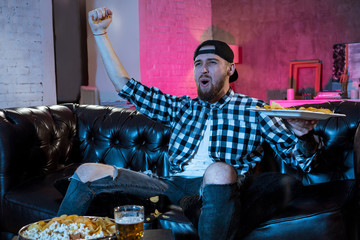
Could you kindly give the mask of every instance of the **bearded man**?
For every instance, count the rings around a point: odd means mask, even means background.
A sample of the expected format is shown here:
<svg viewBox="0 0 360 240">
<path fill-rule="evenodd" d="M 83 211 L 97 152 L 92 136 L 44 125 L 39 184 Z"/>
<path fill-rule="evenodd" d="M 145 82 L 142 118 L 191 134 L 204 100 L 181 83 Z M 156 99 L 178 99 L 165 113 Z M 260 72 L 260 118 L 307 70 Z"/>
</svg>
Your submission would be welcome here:
<svg viewBox="0 0 360 240">
<path fill-rule="evenodd" d="M 112 47 L 106 31 L 112 20 L 111 9 L 101 8 L 89 12 L 89 23 L 108 75 L 120 97 L 130 101 L 140 113 L 171 128 L 171 138 L 169 144 L 168 155 L 171 167 L 171 175 L 167 178 L 159 178 L 130 170 L 102 164 L 83 164 L 78 168 L 73 176 L 66 195 L 57 214 L 73 214 L 84 215 L 95 196 L 100 193 L 118 191 L 146 198 L 161 194 L 166 195 L 173 204 L 179 204 L 180 200 L 187 196 L 199 195 L 202 205 L 198 225 L 199 238 L 207 240 L 216 239 L 236 239 L 239 235 L 240 196 L 246 192 L 246 188 L 240 188 L 242 182 L 250 178 L 253 169 L 261 160 L 263 153 L 261 145 L 264 141 L 268 142 L 282 160 L 295 168 L 308 171 L 317 148 L 316 144 L 303 144 L 301 137 L 310 133 L 316 122 L 293 119 L 285 123 L 281 118 L 272 118 L 247 109 L 257 106 L 261 107 L 265 105 L 263 101 L 236 93 L 230 88 L 230 83 L 237 80 L 238 73 L 233 62 L 234 55 L 230 47 L 224 42 L 216 40 L 209 40 L 200 44 L 194 52 L 194 75 L 198 96 L 195 100 L 187 96 L 178 97 L 162 93 L 159 89 L 146 86 L 130 78 Z M 297 181 L 281 174 L 276 182 L 286 188 Z M 265 190 L 271 181 L 265 177 L 260 184 Z"/>
</svg>

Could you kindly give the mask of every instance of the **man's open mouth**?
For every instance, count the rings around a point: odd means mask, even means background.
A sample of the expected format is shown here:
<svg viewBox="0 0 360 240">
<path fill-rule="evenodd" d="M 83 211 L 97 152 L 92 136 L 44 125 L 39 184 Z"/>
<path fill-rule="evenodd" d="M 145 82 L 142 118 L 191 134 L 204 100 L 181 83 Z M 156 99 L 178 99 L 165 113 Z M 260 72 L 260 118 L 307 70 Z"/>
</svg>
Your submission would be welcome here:
<svg viewBox="0 0 360 240">
<path fill-rule="evenodd" d="M 210 83 L 210 79 L 202 78 L 204 79 L 200 79 L 200 85 L 203 87 L 207 87 Z"/>
</svg>

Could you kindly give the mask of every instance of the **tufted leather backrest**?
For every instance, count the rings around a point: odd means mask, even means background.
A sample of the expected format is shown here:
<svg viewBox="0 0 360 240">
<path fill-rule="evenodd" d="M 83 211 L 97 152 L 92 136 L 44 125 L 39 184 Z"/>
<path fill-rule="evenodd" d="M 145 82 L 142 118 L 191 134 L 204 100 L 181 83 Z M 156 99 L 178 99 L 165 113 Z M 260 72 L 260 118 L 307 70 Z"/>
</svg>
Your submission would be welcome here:
<svg viewBox="0 0 360 240">
<path fill-rule="evenodd" d="M 280 169 L 281 172 L 297 176 L 305 185 L 344 179 L 355 179 L 356 176 L 359 176 L 359 170 L 354 167 L 355 166 L 354 161 L 359 161 L 359 159 L 354 159 L 354 138 L 356 130 L 360 122 L 360 103 L 348 101 L 337 101 L 335 102 L 329 102 L 313 105 L 312 106 L 318 108 L 327 108 L 334 111 L 336 113 L 341 113 L 346 114 L 346 117 L 335 117 L 324 120 L 320 120 L 315 128 L 315 133 L 320 136 L 323 141 L 324 147 L 312 165 L 312 171 L 309 173 L 303 173 L 302 171 L 298 171 L 277 161 L 270 164 L 278 164 L 278 166 L 271 166 L 272 169 Z M 267 149 L 266 154 L 274 154 Z M 267 162 L 270 157 L 266 156 Z M 308 107 L 309 105 L 304 105 L 304 107 Z"/>
<path fill-rule="evenodd" d="M 82 162 L 89 162 L 104 163 L 120 167 L 127 168 L 138 171 L 143 171 L 150 170 L 159 176 L 167 176 L 169 173 L 169 167 L 167 151 L 170 138 L 170 130 L 161 124 L 155 122 L 133 109 L 128 109 L 90 105 L 67 104 L 66 106 L 74 113 L 77 119 L 78 145 Z"/>
<path fill-rule="evenodd" d="M 76 103 L 50 106 L 16 108 L 0 110 L 0 196 L 2 197 L 9 188 L 28 179 L 46 174 L 73 163 L 96 162 L 105 163 L 140 171 L 152 170 L 154 174 L 166 177 L 169 173 L 169 167 L 167 151 L 170 134 L 169 129 L 160 124 L 155 122 L 140 114 L 136 110 L 113 107 L 78 105 Z"/>
<path fill-rule="evenodd" d="M 0 196 L 12 185 L 34 176 L 48 173 L 71 163 L 88 162 L 96 162 L 105 163 L 140 171 L 152 170 L 152 172 L 160 176 L 166 176 L 170 173 L 167 152 L 170 135 L 170 130 L 161 124 L 155 122 L 140 114 L 136 110 L 113 107 L 82 105 L 74 104 L 59 105 L 27 108 L 0 109 Z M 264 162 L 271 162 L 270 169 L 292 174 L 302 179 L 305 184 L 310 184 L 340 179 L 353 179 L 360 174 L 360 169 L 354 167 L 354 136 L 360 120 L 360 104 L 356 102 L 329 102 L 317 105 L 314 107 L 322 107 L 346 114 L 347 118 L 332 118 L 320 121 L 314 131 L 323 138 L 325 148 L 313 164 L 311 173 L 303 173 L 273 160 L 273 153 L 266 151 Z M 359 162 L 359 156 L 355 160 Z"/>
</svg>

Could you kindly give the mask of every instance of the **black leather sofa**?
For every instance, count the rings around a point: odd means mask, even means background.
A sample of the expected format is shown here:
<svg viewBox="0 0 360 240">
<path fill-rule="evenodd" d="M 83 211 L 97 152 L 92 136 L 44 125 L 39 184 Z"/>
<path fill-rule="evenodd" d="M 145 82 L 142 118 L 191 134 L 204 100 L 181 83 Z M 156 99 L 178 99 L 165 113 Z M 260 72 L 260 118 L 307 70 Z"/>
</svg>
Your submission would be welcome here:
<svg viewBox="0 0 360 240">
<path fill-rule="evenodd" d="M 0 223 L 1 239 L 11 239 L 21 227 L 32 222 L 54 217 L 66 190 L 67 177 L 71 175 L 79 164 L 86 162 L 101 162 L 140 171 L 150 170 L 161 177 L 169 174 L 169 166 L 167 160 L 167 149 L 170 133 L 169 129 L 145 117 L 134 110 L 112 107 L 69 104 L 24 108 L 0 109 L 0 192 L 1 202 Z M 305 185 L 299 194 L 284 208 L 277 210 L 274 215 L 261 217 L 261 212 L 254 210 L 253 216 L 256 220 L 251 231 L 243 238 L 253 239 L 359 239 L 360 232 L 359 217 L 360 143 L 360 104 L 349 101 L 339 101 L 314 105 L 331 109 L 338 113 L 345 113 L 347 117 L 320 120 L 315 131 L 323 140 L 325 146 L 317 159 L 313 164 L 311 173 L 303 173 L 278 162 L 273 152 L 264 144 L 265 158 L 255 170 L 255 174 L 262 172 L 283 172 L 297 177 Z M 157 218 L 152 217 L 146 223 L 146 228 L 171 228 L 177 239 L 197 239 L 196 229 L 190 220 L 195 214 L 185 214 L 180 206 L 167 206 L 147 206 L 159 209 L 165 213 Z M 110 215 L 113 206 L 129 202 L 149 204 L 141 201 L 132 196 L 123 196 L 116 194 L 100 196 L 95 199 L 87 215 Z M 267 208 L 266 201 L 261 203 L 263 207 Z"/>
</svg>

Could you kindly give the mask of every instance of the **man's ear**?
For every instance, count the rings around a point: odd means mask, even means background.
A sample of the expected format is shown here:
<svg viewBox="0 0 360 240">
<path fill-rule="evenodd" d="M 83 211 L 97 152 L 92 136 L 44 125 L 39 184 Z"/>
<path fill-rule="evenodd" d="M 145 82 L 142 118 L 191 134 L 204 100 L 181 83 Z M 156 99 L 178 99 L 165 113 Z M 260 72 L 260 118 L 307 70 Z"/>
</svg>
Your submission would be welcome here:
<svg viewBox="0 0 360 240">
<path fill-rule="evenodd" d="M 228 71 L 228 75 L 231 76 L 234 74 L 235 70 L 235 63 L 230 63 Z"/>
</svg>

